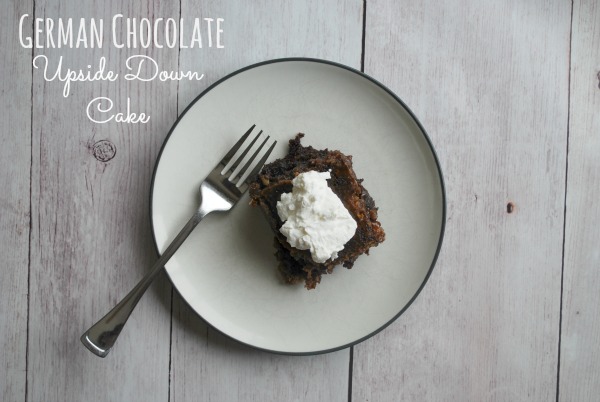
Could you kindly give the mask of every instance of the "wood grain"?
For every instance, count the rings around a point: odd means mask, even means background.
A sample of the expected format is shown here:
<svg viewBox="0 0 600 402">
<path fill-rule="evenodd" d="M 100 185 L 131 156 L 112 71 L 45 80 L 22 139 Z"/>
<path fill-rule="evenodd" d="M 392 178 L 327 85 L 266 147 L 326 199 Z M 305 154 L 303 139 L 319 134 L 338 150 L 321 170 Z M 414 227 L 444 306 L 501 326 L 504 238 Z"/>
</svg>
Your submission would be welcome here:
<svg viewBox="0 0 600 402">
<path fill-rule="evenodd" d="M 556 395 L 566 150 L 570 15 L 570 2 L 485 2 L 462 0 L 447 2 L 397 2 L 383 0 L 367 2 L 365 71 L 389 85 L 417 114 L 433 139 L 445 174 L 448 202 L 446 235 L 439 262 L 422 294 L 402 317 L 381 334 L 354 348 L 352 401 L 403 400 L 449 401 L 479 400 L 552 401 Z M 506 212 L 510 201 L 513 205 L 511 213 Z"/>
<path fill-rule="evenodd" d="M 315 356 L 283 356 L 257 350 L 240 344 L 224 336 L 208 326 L 191 309 L 177 294 L 174 301 L 171 389 L 171 401 L 180 401 L 343 401 L 347 401 L 349 357 L 348 350 Z"/>
<path fill-rule="evenodd" d="M 0 8 L 3 22 L 0 28 L 0 47 L 2 54 L 0 61 L 0 120 L 2 144 L 0 148 L 0 158 L 2 165 L 0 172 L 0 205 L 2 212 L 0 216 L 0 258 L 4 265 L 0 271 L 0 349 L 2 356 L 0 360 L 0 401 L 24 400 L 26 391 L 26 365 L 28 278 L 30 204 L 29 206 L 31 146 L 31 52 L 20 47 L 18 36 L 19 15 L 32 12 L 33 5 L 31 1 L 23 2 L 3 2 Z M 24 28 L 24 33 L 31 34 L 31 24 Z"/>
<path fill-rule="evenodd" d="M 280 2 L 273 0 L 254 1 L 251 5 L 232 1 L 225 2 L 213 0 L 204 1 L 196 0 L 182 0 L 182 15 L 189 18 L 198 17 L 223 18 L 223 49 L 182 49 L 180 56 L 180 69 L 204 72 L 206 80 L 179 85 L 179 108 L 180 112 L 200 93 L 214 82 L 228 74 L 248 65 L 267 60 L 286 57 L 312 57 L 333 60 L 359 69 L 361 60 L 362 18 L 363 5 L 361 0 L 325 2 L 312 0 L 301 2 Z M 188 26 L 186 32 L 192 27 Z"/>
<path fill-rule="evenodd" d="M 600 196 L 600 7 L 596 1 L 574 1 L 571 55 L 570 110 L 567 196 L 565 237 L 564 282 L 561 346 L 559 401 L 595 401 L 600 393 L 600 318 L 598 312 L 600 301 L 600 229 L 600 210 L 598 203 Z"/>
<path fill-rule="evenodd" d="M 341 401 L 348 398 L 349 350 L 324 355 L 308 357 L 279 356 L 251 349 L 225 338 L 196 317 L 176 293 L 174 299 L 171 393 L 171 401 L 203 400 L 228 401 L 314 401 L 318 400 Z M 214 81 L 239 68 L 257 62 L 274 58 L 295 56 L 318 57 L 336 61 L 360 68 L 362 27 L 362 1 L 308 2 L 287 2 L 263 1 L 250 4 L 189 1 L 183 0 L 182 15 L 195 15 L 202 9 L 202 17 L 224 18 L 224 49 L 199 51 L 181 49 L 180 66 L 182 70 L 201 70 L 206 73 L 207 80 L 179 88 L 180 111 L 201 91 Z"/>
<path fill-rule="evenodd" d="M 176 82 L 137 82 L 120 80 L 113 82 L 74 83 L 67 99 L 62 96 L 62 85 L 57 81 L 45 82 L 41 71 L 35 70 L 34 76 L 32 200 L 31 285 L 29 325 L 28 399 L 34 401 L 89 401 L 93 400 L 136 401 L 168 401 L 169 364 L 170 286 L 164 278 L 144 297 L 125 328 L 111 354 L 105 359 L 99 359 L 80 345 L 79 336 L 111 308 L 131 289 L 156 260 L 149 222 L 149 193 L 152 170 L 160 145 L 176 116 Z M 120 13 L 130 17 L 179 17 L 178 3 L 160 1 L 93 2 L 36 0 L 35 15 L 47 18 L 102 18 L 109 23 L 113 15 Z M 124 60 L 131 54 L 149 54 L 165 69 L 177 70 L 177 49 L 120 50 L 107 43 L 102 49 L 36 49 L 35 54 L 46 54 L 55 64 L 62 54 L 64 67 L 79 68 L 97 64 L 101 56 L 106 56 L 109 69 L 125 74 Z M 127 98 L 131 97 L 131 109 L 151 114 L 151 121 L 144 125 L 109 122 L 105 124 L 92 123 L 86 116 L 86 104 L 97 96 L 109 96 L 119 110 L 124 112 Z M 108 148 L 101 154 L 95 145 L 102 139 L 112 143 L 117 152 L 112 159 Z"/>
</svg>

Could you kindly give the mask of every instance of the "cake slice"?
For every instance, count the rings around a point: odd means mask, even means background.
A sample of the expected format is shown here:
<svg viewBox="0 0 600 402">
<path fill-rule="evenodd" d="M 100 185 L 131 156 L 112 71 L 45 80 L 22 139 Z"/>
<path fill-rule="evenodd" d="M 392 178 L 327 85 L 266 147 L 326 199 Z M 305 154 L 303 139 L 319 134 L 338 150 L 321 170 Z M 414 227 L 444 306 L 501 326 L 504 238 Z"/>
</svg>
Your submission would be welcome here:
<svg viewBox="0 0 600 402">
<path fill-rule="evenodd" d="M 303 146 L 300 139 L 305 135 L 301 133 L 289 142 L 289 153 L 284 157 L 264 166 L 255 182 L 251 184 L 249 192 L 252 205 L 259 206 L 263 211 L 275 235 L 276 258 L 279 262 L 278 268 L 287 283 L 304 282 L 307 289 L 313 289 L 320 281 L 323 274 L 331 273 L 335 266 L 342 265 L 347 268 L 351 268 L 358 257 L 363 254 L 368 254 L 370 248 L 384 242 L 385 234 L 378 219 L 378 211 L 374 201 L 362 184 L 363 179 L 358 179 L 352 167 L 352 157 L 337 150 L 317 150 L 310 146 Z M 315 262 L 309 250 L 292 247 L 280 230 L 284 223 L 278 214 L 277 205 L 283 193 L 291 193 L 294 187 L 293 181 L 298 175 L 310 171 L 330 173 L 331 178 L 327 180 L 328 186 L 339 198 L 356 223 L 356 231 L 339 252 L 335 253 L 331 259 L 324 262 Z"/>
</svg>

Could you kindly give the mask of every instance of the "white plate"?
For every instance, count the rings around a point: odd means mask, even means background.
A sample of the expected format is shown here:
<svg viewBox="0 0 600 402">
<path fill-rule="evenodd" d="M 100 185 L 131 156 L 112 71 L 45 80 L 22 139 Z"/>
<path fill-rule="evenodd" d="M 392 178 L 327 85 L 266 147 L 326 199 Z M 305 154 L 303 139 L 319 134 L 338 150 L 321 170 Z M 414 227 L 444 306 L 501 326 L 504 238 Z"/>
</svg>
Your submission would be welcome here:
<svg viewBox="0 0 600 402">
<path fill-rule="evenodd" d="M 217 330 L 247 345 L 279 353 L 309 354 L 333 351 L 359 342 L 378 332 L 400 315 L 418 294 L 431 272 L 441 246 L 445 219 L 445 197 L 442 176 L 434 151 L 422 127 L 404 104 L 386 88 L 364 74 L 344 66 L 313 59 L 281 59 L 258 64 L 233 73 L 207 89 L 192 103 L 175 124 L 165 142 L 157 162 L 152 186 L 151 213 L 155 242 L 161 252 L 193 213 L 198 203 L 197 189 L 202 180 L 240 136 L 254 123 L 279 141 L 271 160 L 283 156 L 287 150 L 287 142 L 298 132 L 305 132 L 304 144 L 320 148 L 338 149 L 353 156 L 355 170 L 379 206 L 379 219 L 386 233 L 386 242 L 371 250 L 371 256 L 361 256 L 351 270 L 340 267 L 324 277 L 315 290 L 283 284 L 279 277 L 273 252 L 273 235 L 259 208 L 249 208 L 247 194 L 230 213 L 208 215 L 166 266 L 168 275 L 180 294 L 199 315 Z"/>
</svg>

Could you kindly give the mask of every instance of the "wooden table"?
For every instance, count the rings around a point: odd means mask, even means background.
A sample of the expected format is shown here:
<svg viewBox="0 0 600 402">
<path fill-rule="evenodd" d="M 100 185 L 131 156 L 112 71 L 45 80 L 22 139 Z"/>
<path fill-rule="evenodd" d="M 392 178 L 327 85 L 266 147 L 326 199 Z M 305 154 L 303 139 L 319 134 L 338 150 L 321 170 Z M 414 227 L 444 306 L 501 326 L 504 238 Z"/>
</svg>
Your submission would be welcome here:
<svg viewBox="0 0 600 402">
<path fill-rule="evenodd" d="M 2 122 L 1 219 L 2 268 L 0 272 L 0 399 L 4 401 L 397 401 L 594 401 L 600 398 L 600 14 L 597 0 L 404 1 L 386 0 L 288 1 L 126 1 L 25 0 L 2 2 L 0 81 Z M 267 59 L 295 56 L 325 58 L 357 68 L 383 82 L 409 105 L 426 128 L 439 155 L 447 186 L 448 212 L 445 241 L 436 269 L 416 302 L 393 325 L 359 345 L 330 354 L 302 357 L 275 355 L 247 348 L 218 334 L 190 311 L 164 276 L 155 283 L 139 305 L 112 353 L 105 360 L 95 357 L 81 346 L 78 336 L 136 283 L 156 258 L 148 214 L 151 176 L 158 151 L 169 129 L 188 103 L 210 84 L 238 68 Z M 223 18 L 223 48 L 183 49 L 173 48 L 121 49 L 111 46 L 82 49 L 23 48 L 19 41 L 19 18 L 28 13 L 24 33 L 31 35 L 34 18 L 111 18 L 118 13 L 134 18 Z M 108 66 L 119 71 L 127 57 L 137 53 L 152 56 L 164 70 L 193 70 L 206 74 L 202 81 L 109 82 L 73 83 L 68 97 L 62 97 L 63 84 L 44 80 L 42 71 L 31 66 L 33 57 L 43 55 L 77 69 L 106 56 Z M 110 97 L 122 108 L 129 96 L 133 108 L 151 115 L 148 124 L 95 123 L 86 117 L 85 106 L 96 96 Z"/>
</svg>

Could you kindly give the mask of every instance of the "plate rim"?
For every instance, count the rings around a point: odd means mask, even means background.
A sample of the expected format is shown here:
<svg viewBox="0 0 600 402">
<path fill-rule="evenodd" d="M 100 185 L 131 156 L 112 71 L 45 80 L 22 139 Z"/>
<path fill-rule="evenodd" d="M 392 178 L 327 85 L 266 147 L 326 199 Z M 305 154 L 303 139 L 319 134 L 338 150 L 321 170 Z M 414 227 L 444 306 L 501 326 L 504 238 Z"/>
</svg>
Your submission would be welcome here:
<svg viewBox="0 0 600 402">
<path fill-rule="evenodd" d="M 190 102 L 172 125 L 162 144 L 154 164 L 151 181 L 149 196 L 149 210 L 152 238 L 157 255 L 161 255 L 158 246 L 155 233 L 153 217 L 154 206 L 153 201 L 156 174 L 165 148 L 173 132 L 181 120 L 194 105 L 199 100 L 220 84 L 237 75 L 251 69 L 275 63 L 294 62 L 306 62 L 324 64 L 339 68 L 353 73 L 371 82 L 388 94 L 407 112 L 420 130 L 432 154 L 436 167 L 440 184 L 442 199 L 442 215 L 439 239 L 433 259 L 425 277 L 415 293 L 401 310 L 385 323 L 368 334 L 354 341 L 336 347 L 320 350 L 304 352 L 297 352 L 264 348 L 240 340 L 218 329 L 201 315 L 187 300 L 179 291 L 167 269 L 165 271 L 174 289 L 194 313 L 208 326 L 227 338 L 253 349 L 280 355 L 307 356 L 331 353 L 352 347 L 372 337 L 385 329 L 395 321 L 412 305 L 427 283 L 433 271 L 440 253 L 445 232 L 447 207 L 446 191 L 442 169 L 435 149 L 426 130 L 411 109 L 392 91 L 386 86 L 374 78 L 361 71 L 349 66 L 330 60 L 306 57 L 285 57 L 270 59 L 251 64 L 231 72 L 218 80 L 205 89 Z"/>
</svg>

